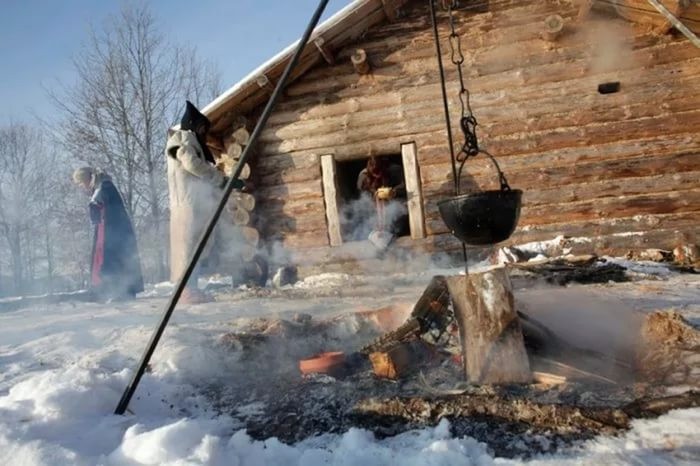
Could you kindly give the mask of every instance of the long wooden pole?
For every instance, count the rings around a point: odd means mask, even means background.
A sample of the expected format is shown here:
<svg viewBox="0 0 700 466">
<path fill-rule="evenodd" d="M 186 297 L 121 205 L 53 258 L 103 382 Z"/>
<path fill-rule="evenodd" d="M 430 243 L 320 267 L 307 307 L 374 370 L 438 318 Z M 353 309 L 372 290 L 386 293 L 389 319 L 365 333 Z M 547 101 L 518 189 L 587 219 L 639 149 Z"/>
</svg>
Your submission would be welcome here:
<svg viewBox="0 0 700 466">
<path fill-rule="evenodd" d="M 287 65 L 250 137 L 249 143 L 245 148 L 229 180 L 218 206 L 201 236 L 197 247 L 176 287 L 175 291 L 171 297 L 160 321 L 151 338 L 131 381 L 127 386 L 115 410 L 115 414 L 121 415 L 125 412 L 155 349 L 162 335 L 176 305 L 184 289 L 221 214 L 250 154 L 251 150 L 265 125 L 292 71 L 299 59 L 329 0 L 321 0 L 302 37 L 293 56 Z"/>
</svg>

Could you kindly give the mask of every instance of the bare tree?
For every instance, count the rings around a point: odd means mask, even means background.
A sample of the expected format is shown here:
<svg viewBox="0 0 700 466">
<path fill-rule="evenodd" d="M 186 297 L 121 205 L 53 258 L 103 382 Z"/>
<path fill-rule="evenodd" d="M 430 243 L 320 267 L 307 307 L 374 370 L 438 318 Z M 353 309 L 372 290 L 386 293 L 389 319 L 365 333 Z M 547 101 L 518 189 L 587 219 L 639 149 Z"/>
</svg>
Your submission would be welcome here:
<svg viewBox="0 0 700 466">
<path fill-rule="evenodd" d="M 78 78 L 76 85 L 50 95 L 64 116 L 58 133 L 64 146 L 77 159 L 106 169 L 115 179 L 140 236 L 139 241 L 147 272 L 154 268 L 158 279 L 165 277 L 167 250 L 163 226 L 167 218 L 167 189 L 163 151 L 167 131 L 184 108 L 184 99 L 199 103 L 212 98 L 219 92 L 219 75 L 211 65 L 199 60 L 194 50 L 171 44 L 160 34 L 156 20 L 145 5 L 124 4 L 119 15 L 110 18 L 103 29 L 92 33 L 83 50 L 73 61 Z"/>
<path fill-rule="evenodd" d="M 8 126 L 0 128 L 0 231 L 6 243 L 13 280 L 13 291 L 19 294 L 25 291 L 25 279 L 34 279 L 39 270 L 38 259 L 46 260 L 49 282 L 53 274 L 52 251 L 51 215 L 60 200 L 55 195 L 57 168 L 55 154 L 45 146 L 41 132 L 30 126 L 11 122 Z"/>
</svg>

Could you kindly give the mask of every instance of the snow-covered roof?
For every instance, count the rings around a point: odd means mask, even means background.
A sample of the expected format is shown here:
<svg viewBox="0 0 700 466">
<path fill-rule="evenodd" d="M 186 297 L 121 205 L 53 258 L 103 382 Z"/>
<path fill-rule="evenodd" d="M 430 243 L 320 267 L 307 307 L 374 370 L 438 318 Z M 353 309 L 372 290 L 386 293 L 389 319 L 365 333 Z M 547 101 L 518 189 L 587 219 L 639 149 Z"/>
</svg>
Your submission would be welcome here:
<svg viewBox="0 0 700 466">
<path fill-rule="evenodd" d="M 407 0 L 355 0 L 316 28 L 302 54 L 296 68 L 290 79 L 295 80 L 324 58 L 320 49 L 324 47 L 331 52 L 358 38 L 372 26 L 384 22 L 389 17 L 395 15 L 397 10 Z M 265 100 L 291 58 L 298 43 L 298 39 L 254 70 L 203 108 L 203 112 L 214 124 L 214 131 L 221 130 L 237 114 L 245 113 Z"/>
</svg>

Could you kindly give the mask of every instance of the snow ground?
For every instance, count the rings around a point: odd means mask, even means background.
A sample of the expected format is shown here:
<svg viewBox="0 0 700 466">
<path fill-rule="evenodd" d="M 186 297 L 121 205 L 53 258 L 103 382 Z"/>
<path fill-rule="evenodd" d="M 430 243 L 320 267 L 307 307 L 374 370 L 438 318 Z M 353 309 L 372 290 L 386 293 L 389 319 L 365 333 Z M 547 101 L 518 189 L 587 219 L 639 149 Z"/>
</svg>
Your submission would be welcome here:
<svg viewBox="0 0 700 466">
<path fill-rule="evenodd" d="M 131 415 L 115 417 L 112 413 L 163 309 L 168 285 L 156 286 L 149 295 L 131 303 L 108 304 L 66 303 L 0 313 L 0 465 L 264 465 L 268 464 L 339 465 L 460 465 L 519 464 L 524 461 L 493 457 L 487 446 L 470 438 L 454 438 L 445 419 L 437 426 L 377 441 L 371 433 L 354 428 L 341 435 L 323 435 L 290 446 L 273 439 L 253 441 L 231 417 L 217 415 L 199 389 L 203 383 L 234 376 L 235 360 L 215 342 L 237 317 L 288 316 L 301 312 L 313 315 L 332 315 L 385 305 L 398 300 L 415 300 L 428 282 L 432 271 L 419 276 L 402 276 L 359 297 L 347 296 L 347 288 L 356 284 L 348 277 L 337 274 L 311 278 L 296 287 L 314 297 L 293 299 L 277 296 L 262 298 L 229 299 L 204 305 L 178 307 L 130 406 Z M 530 464 L 697 464 L 700 460 L 700 409 L 674 411 L 655 420 L 636 420 L 631 431 L 617 437 L 599 437 L 557 454 L 532 458 Z M 530 288 L 517 291 L 516 299 L 532 308 L 567 305 L 572 317 L 593 306 L 614 313 L 616 307 L 646 311 L 673 306 L 693 321 L 700 323 L 700 280 L 695 276 L 641 268 L 651 275 L 648 280 L 608 285 Z M 574 325 L 567 319 L 560 323 L 562 328 L 577 326 L 589 319 L 582 318 Z M 333 296 L 337 289 L 345 289 L 345 295 Z"/>
</svg>

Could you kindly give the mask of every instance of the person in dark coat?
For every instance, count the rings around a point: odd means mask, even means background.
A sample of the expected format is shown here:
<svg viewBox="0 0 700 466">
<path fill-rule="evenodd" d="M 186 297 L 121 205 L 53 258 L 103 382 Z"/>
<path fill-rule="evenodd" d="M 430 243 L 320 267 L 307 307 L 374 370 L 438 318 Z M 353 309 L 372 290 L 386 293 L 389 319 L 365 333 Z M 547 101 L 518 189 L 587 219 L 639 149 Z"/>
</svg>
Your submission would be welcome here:
<svg viewBox="0 0 700 466">
<path fill-rule="evenodd" d="M 75 182 L 91 195 L 89 206 L 89 216 L 94 229 L 94 233 L 91 260 L 91 289 L 99 300 L 114 300 L 131 299 L 144 289 L 142 274 L 135 234 L 121 195 L 108 175 L 91 167 L 84 167 L 75 171 L 73 178 Z"/>
</svg>

